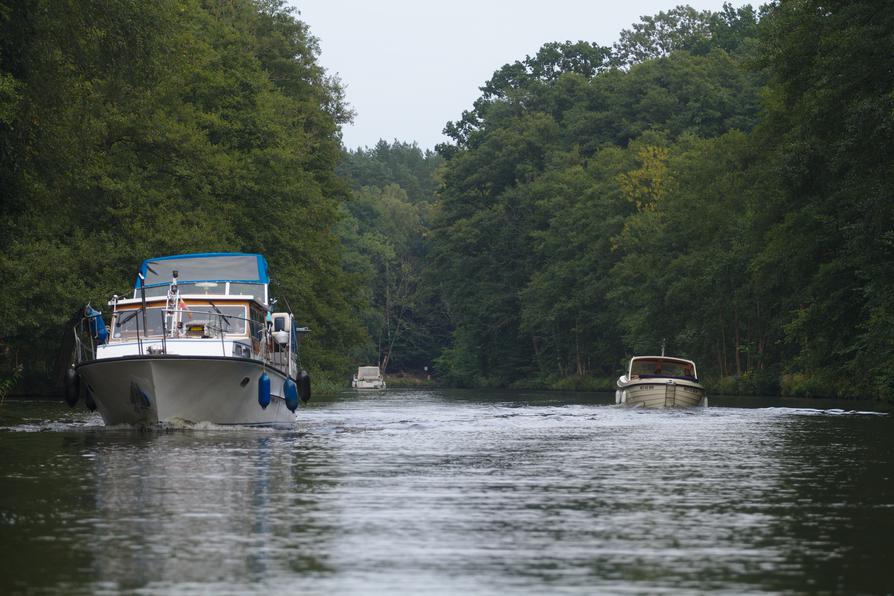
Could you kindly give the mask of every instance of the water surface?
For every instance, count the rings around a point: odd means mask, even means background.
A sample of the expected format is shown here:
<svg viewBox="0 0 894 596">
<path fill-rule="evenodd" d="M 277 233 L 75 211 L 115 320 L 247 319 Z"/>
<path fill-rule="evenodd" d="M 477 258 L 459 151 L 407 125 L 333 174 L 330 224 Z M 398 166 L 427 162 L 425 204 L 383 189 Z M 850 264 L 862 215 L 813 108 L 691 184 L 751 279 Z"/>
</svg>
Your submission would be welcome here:
<svg viewBox="0 0 894 596">
<path fill-rule="evenodd" d="M 617 408 L 610 395 L 390 390 L 385 393 L 344 393 L 300 409 L 295 430 L 226 429 L 207 425 L 153 432 L 104 427 L 98 415 L 56 403 L 7 401 L 0 409 L 0 587 L 3 593 L 409 593 L 804 593 L 892 593 L 894 584 L 894 419 L 871 402 L 810 402 L 714 399 L 709 409 L 644 411 Z"/>
</svg>

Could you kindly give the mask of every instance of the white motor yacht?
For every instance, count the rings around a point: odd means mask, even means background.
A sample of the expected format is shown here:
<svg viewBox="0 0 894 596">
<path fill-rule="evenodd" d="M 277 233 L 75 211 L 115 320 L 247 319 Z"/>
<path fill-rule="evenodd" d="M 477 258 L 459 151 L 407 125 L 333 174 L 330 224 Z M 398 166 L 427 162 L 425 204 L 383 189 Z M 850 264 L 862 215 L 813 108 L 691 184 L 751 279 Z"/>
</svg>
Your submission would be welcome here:
<svg viewBox="0 0 894 596">
<path fill-rule="evenodd" d="M 87 306 L 83 320 L 75 329 L 75 362 L 66 375 L 66 401 L 72 405 L 82 398 L 90 408 L 98 410 L 106 424 L 152 425 L 174 420 L 197 423 L 205 421 L 223 425 L 293 425 L 297 406 L 310 398 L 310 378 L 299 362 L 299 337 L 306 329 L 298 327 L 291 312 L 273 312 L 274 301 L 268 295 L 269 280 L 267 262 L 262 255 L 239 253 L 205 253 L 161 257 L 145 260 L 138 271 L 132 297 L 113 297 L 109 303 L 111 314 L 108 325 L 99 312 Z"/>
</svg>

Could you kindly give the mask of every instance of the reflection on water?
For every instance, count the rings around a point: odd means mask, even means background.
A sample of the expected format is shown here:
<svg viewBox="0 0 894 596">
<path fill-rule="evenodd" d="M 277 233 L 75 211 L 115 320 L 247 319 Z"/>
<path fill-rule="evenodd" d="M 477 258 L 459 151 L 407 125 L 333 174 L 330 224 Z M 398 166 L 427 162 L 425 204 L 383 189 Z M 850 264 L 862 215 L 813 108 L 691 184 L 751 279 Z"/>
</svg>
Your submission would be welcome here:
<svg viewBox="0 0 894 596">
<path fill-rule="evenodd" d="M 0 588 L 3 592 L 160 593 L 210 592 L 345 593 L 475 593 L 780 591 L 887 592 L 894 590 L 894 421 L 890 415 L 753 402 L 726 401 L 718 407 L 680 411 L 641 411 L 616 408 L 610 395 L 392 391 L 382 394 L 345 394 L 302 410 L 295 431 L 210 428 L 153 432 L 104 428 L 99 417 L 54 404 L 7 402 L 0 415 Z"/>
</svg>

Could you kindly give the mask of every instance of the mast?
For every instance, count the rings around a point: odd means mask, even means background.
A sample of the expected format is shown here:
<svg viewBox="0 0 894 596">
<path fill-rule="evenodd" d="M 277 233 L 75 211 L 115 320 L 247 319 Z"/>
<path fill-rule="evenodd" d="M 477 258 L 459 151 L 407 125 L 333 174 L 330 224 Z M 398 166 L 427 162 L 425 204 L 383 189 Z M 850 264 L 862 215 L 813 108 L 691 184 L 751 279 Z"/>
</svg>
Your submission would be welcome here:
<svg viewBox="0 0 894 596">
<path fill-rule="evenodd" d="M 143 327 L 143 335 L 144 337 L 148 335 L 146 315 L 146 307 L 145 284 L 145 278 L 141 270 L 138 274 L 140 280 L 141 302 L 142 319 Z"/>
</svg>

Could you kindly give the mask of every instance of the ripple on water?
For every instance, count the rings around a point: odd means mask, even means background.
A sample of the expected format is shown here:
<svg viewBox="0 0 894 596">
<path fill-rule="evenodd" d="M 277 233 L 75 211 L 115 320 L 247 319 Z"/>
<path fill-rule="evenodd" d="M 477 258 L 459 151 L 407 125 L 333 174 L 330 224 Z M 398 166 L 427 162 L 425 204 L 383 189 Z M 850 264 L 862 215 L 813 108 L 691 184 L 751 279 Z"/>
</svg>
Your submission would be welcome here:
<svg viewBox="0 0 894 596">
<path fill-rule="evenodd" d="M 0 467 L 0 478 L 8 484 L 0 524 L 5 532 L 0 554 L 31 585 L 103 592 L 178 593 L 219 589 L 225 593 L 282 592 L 611 592 L 800 591 L 809 577 L 815 590 L 877 592 L 892 556 L 884 547 L 892 531 L 891 420 L 874 412 L 782 407 L 715 407 L 687 410 L 632 410 L 611 405 L 609 396 L 528 394 L 518 403 L 506 396 L 457 392 L 390 392 L 373 396 L 347 395 L 300 410 L 297 430 L 251 429 L 182 424 L 158 433 L 103 428 L 98 415 L 60 409 L 58 417 L 36 408 L 19 412 L 20 421 L 2 420 L 7 430 L 21 431 Z M 52 555 L 53 569 L 33 563 Z"/>
</svg>

